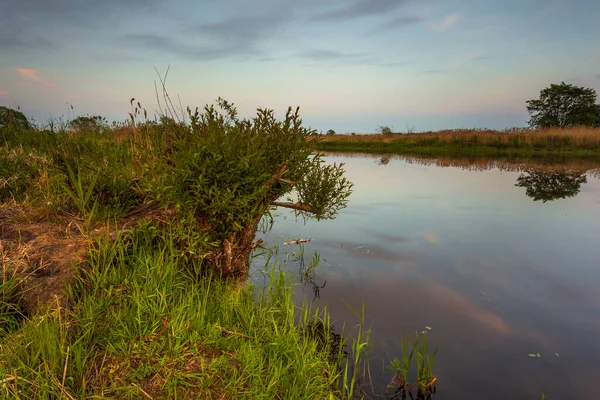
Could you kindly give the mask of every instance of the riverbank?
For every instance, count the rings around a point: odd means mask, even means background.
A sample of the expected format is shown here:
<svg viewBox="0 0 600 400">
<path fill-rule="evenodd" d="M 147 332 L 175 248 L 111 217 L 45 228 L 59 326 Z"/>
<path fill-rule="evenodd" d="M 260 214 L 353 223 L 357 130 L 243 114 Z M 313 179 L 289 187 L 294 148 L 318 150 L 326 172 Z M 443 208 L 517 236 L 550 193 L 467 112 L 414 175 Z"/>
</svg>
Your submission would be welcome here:
<svg viewBox="0 0 600 400">
<path fill-rule="evenodd" d="M 378 154 L 400 154 L 433 157 L 443 156 L 450 157 L 513 157 L 543 159 L 585 159 L 593 161 L 600 161 L 600 128 L 577 127 L 575 128 L 550 129 L 542 130 L 516 129 L 502 131 L 486 130 L 449 130 L 434 132 L 395 134 L 327 135 L 321 136 L 317 146 L 319 151 L 373 153 Z"/>
<path fill-rule="evenodd" d="M 327 311 L 298 301 L 293 295 L 296 281 L 278 270 L 277 261 L 273 259 L 255 271 L 261 284 L 252 285 L 247 279 L 251 250 L 268 251 L 255 236 L 260 217 L 271 208 L 270 201 L 289 191 L 302 167 L 313 165 L 307 156 L 315 149 L 307 131 L 294 122 L 298 117 L 289 113 L 287 126 L 264 115 L 261 130 L 243 131 L 249 126 L 221 118 L 211 109 L 204 120 L 196 113 L 193 127 L 167 120 L 162 125 L 143 121 L 117 127 L 93 126 L 76 129 L 42 129 L 12 122 L 0 128 L 0 397 L 24 399 L 77 398 L 163 399 L 182 398 L 215 399 L 294 399 L 303 398 L 352 399 L 367 340 L 361 320 L 357 329 L 334 333 Z M 312 172 L 343 173 L 333 168 L 322 170 L 315 167 Z M 317 211 L 328 211 L 327 203 L 321 202 Z M 336 198 L 341 207 L 344 197 Z"/>
<path fill-rule="evenodd" d="M 336 348 L 329 338 L 329 317 L 325 311 L 312 308 L 306 303 L 297 308 L 292 297 L 294 283 L 272 265 L 265 266 L 264 283 L 261 287 L 243 286 L 193 274 L 195 265 L 182 266 L 177 255 L 176 247 L 169 235 L 149 226 L 114 236 L 100 235 L 90 242 L 90 254 L 73 272 L 74 278 L 65 288 L 65 297 L 39 305 L 37 312 L 25 311 L 19 304 L 19 284 L 27 279 L 10 267 L 28 260 L 27 248 L 21 248 L 22 259 L 17 261 L 14 250 L 3 254 L 2 304 L 0 308 L 0 392 L 4 398 L 107 398 L 140 399 L 196 398 L 200 399 L 347 398 L 347 393 L 340 389 L 340 374 L 345 369 L 339 339 Z M 65 276 L 58 270 L 55 277 Z M 43 274 L 33 270 L 32 275 Z"/>
</svg>

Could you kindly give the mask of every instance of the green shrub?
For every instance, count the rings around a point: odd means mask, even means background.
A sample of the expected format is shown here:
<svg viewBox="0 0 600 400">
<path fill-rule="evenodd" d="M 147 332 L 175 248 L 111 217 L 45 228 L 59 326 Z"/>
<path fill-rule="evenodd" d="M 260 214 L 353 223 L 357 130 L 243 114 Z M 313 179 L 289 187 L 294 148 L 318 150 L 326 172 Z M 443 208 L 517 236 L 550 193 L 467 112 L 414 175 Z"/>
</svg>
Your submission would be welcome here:
<svg viewBox="0 0 600 400">
<path fill-rule="evenodd" d="M 292 208 L 303 214 L 312 214 L 319 218 L 332 218 L 339 209 L 344 207 L 352 185 L 342 177 L 342 166 L 324 166 L 319 156 L 310 156 L 316 146 L 315 131 L 303 127 L 298 110 L 288 109 L 284 121 L 278 121 L 272 110 L 259 109 L 253 119 L 238 119 L 236 107 L 219 98 L 219 111 L 213 106 L 206 106 L 203 112 L 187 110 L 191 124 L 164 133 L 161 155 L 157 153 L 152 172 L 146 174 L 141 184 L 144 194 L 168 207 L 173 207 L 183 213 L 182 220 L 195 221 L 197 230 L 205 233 L 210 243 L 219 243 L 221 247 L 214 256 L 226 264 L 216 268 L 223 272 L 223 268 L 238 272 L 247 268 L 248 255 L 261 217 L 268 213 L 273 205 Z M 276 202 L 279 198 L 287 194 L 293 195 L 296 201 Z"/>
<path fill-rule="evenodd" d="M 0 128 L 13 127 L 18 127 L 27 129 L 31 129 L 31 125 L 26 116 L 20 111 L 12 109 L 2 106 L 0 106 Z"/>
</svg>

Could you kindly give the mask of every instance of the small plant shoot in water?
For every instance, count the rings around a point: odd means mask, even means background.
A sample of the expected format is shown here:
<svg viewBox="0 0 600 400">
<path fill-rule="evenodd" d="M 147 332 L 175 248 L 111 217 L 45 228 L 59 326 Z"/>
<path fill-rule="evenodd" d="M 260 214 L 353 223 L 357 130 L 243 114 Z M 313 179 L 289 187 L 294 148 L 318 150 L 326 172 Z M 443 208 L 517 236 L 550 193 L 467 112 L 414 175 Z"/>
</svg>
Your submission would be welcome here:
<svg viewBox="0 0 600 400">
<path fill-rule="evenodd" d="M 433 366 L 437 353 L 439 344 L 431 354 L 427 342 L 427 334 L 428 326 L 421 334 L 415 333 L 415 337 L 411 342 L 408 335 L 401 341 L 402 359 L 394 358 L 390 363 L 389 368 L 394 374 L 387 388 L 386 394 L 389 399 L 402 399 L 413 398 L 413 391 L 416 391 L 416 399 L 431 399 L 436 390 L 437 378 L 433 371 Z M 414 379 L 410 379 L 410 373 L 414 371 L 416 375 Z"/>
</svg>

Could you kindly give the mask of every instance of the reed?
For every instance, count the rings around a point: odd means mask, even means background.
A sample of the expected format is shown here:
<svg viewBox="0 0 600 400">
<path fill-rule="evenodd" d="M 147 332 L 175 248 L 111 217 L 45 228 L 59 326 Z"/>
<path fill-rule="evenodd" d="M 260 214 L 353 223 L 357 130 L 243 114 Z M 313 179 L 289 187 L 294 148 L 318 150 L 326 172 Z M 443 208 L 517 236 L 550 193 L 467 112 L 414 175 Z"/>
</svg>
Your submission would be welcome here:
<svg viewBox="0 0 600 400">
<path fill-rule="evenodd" d="M 411 341 L 408 335 L 401 341 L 402 359 L 395 358 L 390 362 L 389 367 L 393 374 L 392 379 L 388 385 L 386 393 L 389 398 L 398 398 L 405 399 L 409 396 L 413 398 L 412 392 L 416 389 L 418 399 L 429 399 L 436 392 L 437 378 L 433 371 L 433 365 L 438 351 L 439 345 L 431 352 L 428 345 L 427 338 L 427 330 L 423 330 L 420 336 L 416 331 L 415 336 Z M 414 371 L 414 379 L 411 379 L 411 372 Z"/>
<path fill-rule="evenodd" d="M 369 152 L 374 153 L 413 154 L 427 156 L 518 156 L 534 158 L 544 158 L 561 156 L 600 159 L 600 128 L 584 127 L 552 128 L 540 130 L 522 129 L 510 129 L 499 131 L 482 129 L 460 130 L 446 130 L 435 132 L 397 134 L 327 135 L 319 138 L 318 149 L 324 151 Z"/>
<path fill-rule="evenodd" d="M 321 136 L 319 140 L 321 143 L 334 142 L 377 142 L 388 143 L 399 142 L 423 144 L 430 141 L 449 142 L 458 141 L 468 143 L 498 144 L 517 145 L 556 142 L 579 146 L 600 145 L 600 128 L 581 126 L 566 128 L 531 129 L 527 128 L 513 128 L 502 130 L 476 129 L 454 129 L 402 134 L 360 134 L 352 135 L 342 134 Z"/>
</svg>

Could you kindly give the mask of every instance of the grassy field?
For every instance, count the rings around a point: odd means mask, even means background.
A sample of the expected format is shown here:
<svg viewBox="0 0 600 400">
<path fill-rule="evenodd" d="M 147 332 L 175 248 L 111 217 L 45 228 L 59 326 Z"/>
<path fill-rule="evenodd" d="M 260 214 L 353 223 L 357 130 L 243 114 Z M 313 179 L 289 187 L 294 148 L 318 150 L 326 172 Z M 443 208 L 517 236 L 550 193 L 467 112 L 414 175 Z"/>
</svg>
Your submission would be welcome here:
<svg viewBox="0 0 600 400">
<path fill-rule="evenodd" d="M 280 169 L 281 157 L 287 157 L 283 165 L 291 167 L 294 156 L 301 165 L 312 150 L 305 146 L 305 132 L 293 124 L 289 130 L 265 115 L 263 127 L 272 135 L 265 139 L 260 131 L 244 131 L 213 114 L 209 124 L 197 119 L 194 132 L 188 124 L 135 122 L 115 128 L 47 129 L 16 125 L 0 126 L 0 380 L 0 398 L 15 399 L 191 399 L 349 399 L 358 397 L 358 380 L 369 336 L 360 317 L 355 326 L 334 332 L 328 311 L 294 299 L 295 280 L 279 271 L 273 258 L 255 272 L 263 283 L 253 285 L 244 279 L 224 278 L 218 269 L 207 267 L 209 258 L 220 261 L 239 245 L 235 235 L 244 220 L 259 221 L 243 213 L 268 206 L 264 201 L 266 189 L 285 190 L 290 181 L 275 185 L 270 168 Z M 202 184 L 193 184 L 194 193 L 177 192 L 173 185 L 202 177 Z M 228 245 L 229 253 L 219 250 L 219 240 Z M 244 176 L 255 185 L 238 185 Z M 221 217 L 224 223 L 211 222 Z"/>
<path fill-rule="evenodd" d="M 319 138 L 318 149 L 322 151 L 405 154 L 435 157 L 439 156 L 456 157 L 472 156 L 477 157 L 523 157 L 543 159 L 554 158 L 578 158 L 594 160 L 600 160 L 600 128 L 577 127 L 560 129 L 556 128 L 543 130 L 515 129 L 502 131 L 484 130 L 448 130 L 436 132 L 397 134 L 326 135 Z"/>
<path fill-rule="evenodd" d="M 127 399 L 173 399 L 177 398 L 218 399 L 244 398 L 249 399 L 311 399 L 350 398 L 352 380 L 341 347 L 334 348 L 328 337 L 330 325 L 326 310 L 312 309 L 307 303 L 297 308 L 292 297 L 293 282 L 272 267 L 264 272 L 264 284 L 259 287 L 240 287 L 207 277 L 199 278 L 178 263 L 177 252 L 169 236 L 146 226 L 114 239 L 102 235 L 96 239 L 86 268 L 79 270 L 75 282 L 67 288 L 67 304 L 63 307 L 48 306 L 34 315 L 22 315 L 17 306 L 10 308 L 10 287 L 2 289 L 4 309 L 0 308 L 0 392 L 3 398 L 36 399 L 114 398 Z M 14 287 L 15 280 L 5 279 L 3 285 Z"/>
</svg>

